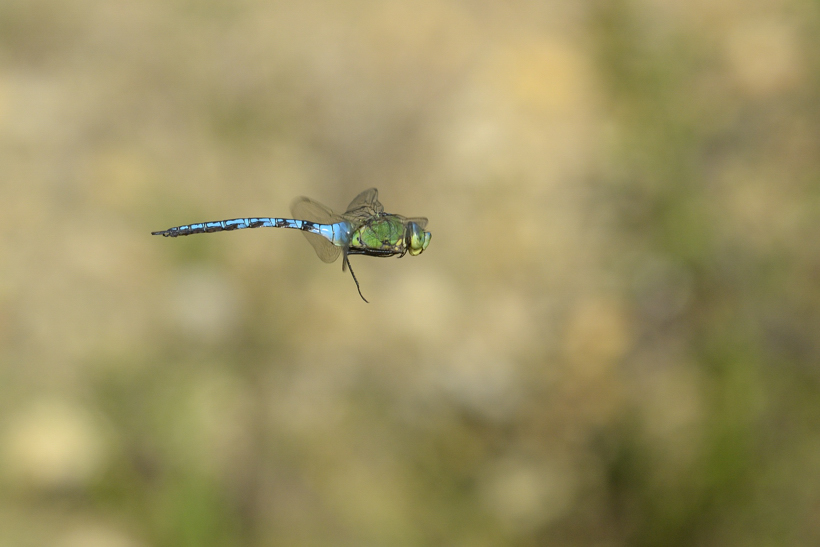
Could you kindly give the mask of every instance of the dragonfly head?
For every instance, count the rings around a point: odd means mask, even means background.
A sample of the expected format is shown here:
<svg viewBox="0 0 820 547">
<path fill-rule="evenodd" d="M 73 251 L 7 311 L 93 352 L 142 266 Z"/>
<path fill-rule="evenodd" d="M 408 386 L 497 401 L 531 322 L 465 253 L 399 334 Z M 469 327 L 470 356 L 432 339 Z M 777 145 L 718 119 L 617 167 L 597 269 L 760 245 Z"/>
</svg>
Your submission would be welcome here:
<svg viewBox="0 0 820 547">
<path fill-rule="evenodd" d="M 420 225 L 414 222 L 409 222 L 406 238 L 406 246 L 407 250 L 412 257 L 420 254 L 428 247 L 431 237 L 431 233 L 423 231 Z"/>
</svg>

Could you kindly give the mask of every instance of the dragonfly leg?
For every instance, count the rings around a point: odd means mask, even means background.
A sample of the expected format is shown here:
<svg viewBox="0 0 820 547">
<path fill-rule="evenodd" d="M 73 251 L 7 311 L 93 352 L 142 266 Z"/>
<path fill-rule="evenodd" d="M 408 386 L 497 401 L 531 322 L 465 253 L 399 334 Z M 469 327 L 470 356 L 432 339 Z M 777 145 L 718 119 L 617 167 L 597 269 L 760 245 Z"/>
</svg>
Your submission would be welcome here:
<svg viewBox="0 0 820 547">
<path fill-rule="evenodd" d="M 361 292 L 360 288 L 359 283 L 353 271 L 352 267 L 350 263 L 347 255 L 345 255 L 344 258 L 343 266 L 346 264 L 350 271 L 356 285 L 359 294 L 362 299 L 367 303 L 369 303 L 364 297 Z"/>
</svg>

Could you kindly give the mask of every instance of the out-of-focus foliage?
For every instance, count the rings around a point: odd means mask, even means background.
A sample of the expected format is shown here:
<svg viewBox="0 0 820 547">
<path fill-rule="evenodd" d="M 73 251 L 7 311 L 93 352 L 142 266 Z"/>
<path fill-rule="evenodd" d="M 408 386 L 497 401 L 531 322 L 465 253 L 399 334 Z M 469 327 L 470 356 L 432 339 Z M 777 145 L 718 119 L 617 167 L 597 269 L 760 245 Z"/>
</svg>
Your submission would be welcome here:
<svg viewBox="0 0 820 547">
<path fill-rule="evenodd" d="M 820 545 L 820 4 L 803 0 L 773 2 L 625 0 L 581 2 L 154 0 L 3 0 L 0 14 L 0 545 L 98 547 L 265 545 L 311 546 L 680 545 L 733 546 Z M 148 235 L 176 224 L 243 216 L 286 216 L 291 199 L 305 194 L 341 210 L 356 193 L 376 185 L 388 212 L 430 217 L 431 245 L 422 256 L 400 260 L 352 259 L 370 305 L 361 302 L 348 275 L 319 261 L 301 236 L 285 230 L 253 230 L 169 240 Z"/>
</svg>

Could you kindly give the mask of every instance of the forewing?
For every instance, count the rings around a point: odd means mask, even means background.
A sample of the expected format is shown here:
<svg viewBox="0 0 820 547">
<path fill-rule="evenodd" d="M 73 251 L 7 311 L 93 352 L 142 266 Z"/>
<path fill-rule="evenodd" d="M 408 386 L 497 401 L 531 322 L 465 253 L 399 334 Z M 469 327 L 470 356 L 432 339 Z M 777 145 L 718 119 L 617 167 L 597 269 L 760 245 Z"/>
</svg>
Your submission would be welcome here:
<svg viewBox="0 0 820 547">
<path fill-rule="evenodd" d="M 304 220 L 321 224 L 331 224 L 343 220 L 339 216 L 334 214 L 331 209 L 307 197 L 299 197 L 294 200 L 291 205 L 291 211 L 295 219 Z M 320 259 L 327 263 L 332 263 L 338 258 L 341 252 L 341 248 L 335 245 L 323 236 L 309 232 L 302 232 L 316 252 Z"/>
<path fill-rule="evenodd" d="M 352 213 L 356 216 L 374 216 L 384 211 L 382 204 L 378 200 L 378 190 L 375 188 L 371 188 L 362 192 L 352 200 L 347 209 L 344 215 L 348 215 Z"/>
<path fill-rule="evenodd" d="M 429 220 L 425 217 L 415 217 L 413 218 L 407 218 L 403 219 L 406 226 L 409 222 L 413 222 L 417 224 L 421 229 L 425 228 Z"/>
</svg>

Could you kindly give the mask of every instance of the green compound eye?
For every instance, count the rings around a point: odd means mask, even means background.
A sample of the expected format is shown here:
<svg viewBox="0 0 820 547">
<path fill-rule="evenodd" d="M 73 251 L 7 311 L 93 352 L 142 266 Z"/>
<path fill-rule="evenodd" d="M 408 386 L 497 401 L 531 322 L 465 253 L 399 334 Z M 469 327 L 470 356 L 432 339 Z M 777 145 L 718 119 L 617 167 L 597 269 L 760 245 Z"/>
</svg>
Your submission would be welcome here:
<svg viewBox="0 0 820 547">
<path fill-rule="evenodd" d="M 420 254 L 428 247 L 431 237 L 431 232 L 424 232 L 418 224 L 414 222 L 409 222 L 407 240 L 408 251 L 411 256 L 415 256 Z"/>
</svg>

